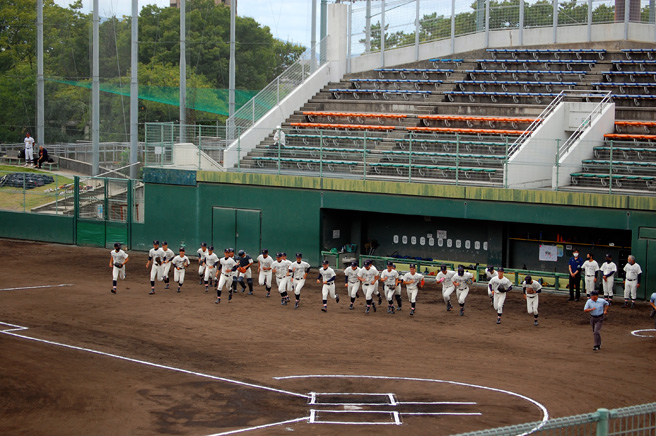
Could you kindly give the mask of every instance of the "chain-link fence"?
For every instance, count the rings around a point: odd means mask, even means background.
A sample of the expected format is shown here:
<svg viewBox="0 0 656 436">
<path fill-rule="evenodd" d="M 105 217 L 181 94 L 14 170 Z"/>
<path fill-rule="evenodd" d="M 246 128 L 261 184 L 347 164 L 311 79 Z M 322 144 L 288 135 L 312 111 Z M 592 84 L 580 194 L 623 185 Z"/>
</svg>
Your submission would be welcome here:
<svg viewBox="0 0 656 436">
<path fill-rule="evenodd" d="M 69 214 L 74 198 L 74 189 L 73 178 L 54 174 L 48 174 L 27 168 L 0 166 L 0 210 L 23 212 L 43 213 L 60 215 Z"/>
</svg>

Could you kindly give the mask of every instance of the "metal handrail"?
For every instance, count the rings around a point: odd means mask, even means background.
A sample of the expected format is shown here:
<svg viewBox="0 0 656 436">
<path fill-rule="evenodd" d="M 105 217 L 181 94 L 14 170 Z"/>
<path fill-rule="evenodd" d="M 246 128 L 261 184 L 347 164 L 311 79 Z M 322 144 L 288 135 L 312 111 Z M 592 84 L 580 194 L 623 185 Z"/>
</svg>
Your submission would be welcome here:
<svg viewBox="0 0 656 436">
<path fill-rule="evenodd" d="M 566 91 L 561 91 L 544 109 L 540 114 L 526 129 L 508 148 L 507 157 L 512 156 L 531 135 L 537 126 L 553 112 L 558 104 L 563 100 L 566 94 Z"/>
<path fill-rule="evenodd" d="M 597 105 L 585 119 L 583 119 L 581 123 L 574 132 L 560 147 L 558 153 L 558 158 L 559 158 L 568 151 L 571 146 L 580 138 L 584 130 L 590 127 L 594 118 L 601 113 L 605 104 L 609 104 L 613 94 L 609 91 L 607 91 L 602 94 L 603 96 L 601 100 Z M 597 96 L 594 94 L 589 94 L 588 97 Z"/>
</svg>

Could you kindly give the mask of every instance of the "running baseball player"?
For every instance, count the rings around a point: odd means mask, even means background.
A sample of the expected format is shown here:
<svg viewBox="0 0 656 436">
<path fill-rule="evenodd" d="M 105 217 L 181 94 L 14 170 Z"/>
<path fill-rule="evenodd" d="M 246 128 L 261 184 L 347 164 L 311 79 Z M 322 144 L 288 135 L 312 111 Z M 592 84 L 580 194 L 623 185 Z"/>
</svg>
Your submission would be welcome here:
<svg viewBox="0 0 656 436">
<path fill-rule="evenodd" d="M 179 254 L 174 257 L 169 264 L 173 265 L 174 271 L 174 282 L 178 283 L 177 293 L 181 293 L 181 287 L 183 286 L 185 275 L 185 270 L 190 264 L 189 258 L 185 254 L 185 248 L 180 246 Z"/>
<path fill-rule="evenodd" d="M 319 274 L 317 279 L 317 283 L 323 283 L 322 294 L 323 306 L 321 310 L 323 312 L 327 312 L 327 301 L 328 295 L 335 300 L 336 303 L 339 303 L 339 297 L 337 293 L 336 294 L 335 283 L 336 275 L 334 270 L 329 266 L 329 261 L 324 259 L 322 262 L 322 268 L 319 269 Z"/>
<path fill-rule="evenodd" d="M 612 261 L 612 255 L 606 254 L 605 258 L 606 260 L 600 267 L 602 274 L 602 283 L 604 298 L 610 304 L 612 304 L 614 285 L 615 274 L 617 273 L 617 268 L 616 264 Z"/>
<path fill-rule="evenodd" d="M 286 282 L 286 286 L 287 286 L 286 290 L 288 293 L 288 295 L 294 292 L 293 278 L 288 273 L 288 279 Z M 292 261 L 287 259 L 287 255 L 286 252 L 282 252 L 282 258 L 284 261 L 288 261 L 291 266 Z M 291 302 L 288 296 L 287 301 L 287 302 Z"/>
<path fill-rule="evenodd" d="M 415 264 L 410 264 L 409 267 L 410 271 L 403 276 L 403 282 L 406 286 L 406 290 L 408 298 L 411 304 L 410 316 L 414 316 L 416 307 L 416 299 L 418 292 L 419 288 L 423 287 L 424 283 L 424 278 L 422 274 L 417 273 Z"/>
<path fill-rule="evenodd" d="M 258 282 L 260 286 L 265 286 L 267 292 L 265 296 L 269 299 L 272 285 L 272 265 L 274 261 L 272 257 L 268 255 L 268 249 L 263 249 L 257 259 L 258 265 L 258 274 L 259 272 Z"/>
<path fill-rule="evenodd" d="M 523 292 L 524 298 L 527 303 L 527 309 L 528 313 L 534 315 L 534 326 L 538 326 L 538 295 L 541 291 L 542 286 L 538 281 L 532 280 L 532 276 L 527 275 L 522 283 Z"/>
<path fill-rule="evenodd" d="M 155 294 L 155 280 L 163 281 L 162 272 L 162 263 L 165 256 L 164 251 L 160 248 L 158 240 L 153 240 L 153 248 L 149 251 L 149 255 L 148 260 L 146 264 L 146 269 L 151 268 L 150 280 L 151 288 L 149 295 Z"/>
<path fill-rule="evenodd" d="M 203 242 L 198 250 L 197 249 L 199 267 L 198 271 L 199 279 L 199 284 L 202 285 L 204 284 L 205 266 L 205 258 L 208 253 L 207 250 L 207 243 Z"/>
<path fill-rule="evenodd" d="M 395 296 L 394 294 L 397 304 L 397 309 L 395 310 L 401 311 L 402 309 L 402 281 L 400 273 L 399 275 L 399 280 L 397 281 L 397 285 L 395 289 Z M 396 264 L 392 267 L 396 270 Z"/>
<path fill-rule="evenodd" d="M 164 281 L 165 285 L 165 289 L 169 289 L 169 274 L 171 266 L 171 260 L 175 257 L 175 253 L 170 249 L 169 250 L 167 241 L 162 241 L 162 250 L 165 255 L 162 261 L 162 274 Z"/>
<path fill-rule="evenodd" d="M 345 285 L 344 285 L 347 289 L 347 293 L 350 297 L 350 301 L 349 310 L 353 310 L 355 300 L 358 296 L 357 294 L 361 283 L 358 277 L 360 270 L 356 261 L 352 261 L 350 265 L 344 270 L 345 280 Z"/>
<path fill-rule="evenodd" d="M 242 294 L 246 289 L 246 285 L 244 282 L 245 280 L 248 285 L 249 291 L 248 295 L 253 295 L 253 284 L 251 268 L 253 261 L 252 257 L 243 250 L 239 250 L 237 259 L 238 265 L 238 282 L 242 288 Z"/>
<path fill-rule="evenodd" d="M 271 265 L 271 270 L 273 274 L 275 274 L 278 291 L 281 297 L 281 305 L 286 305 L 289 301 L 288 290 L 288 281 L 290 280 L 289 273 L 289 267 L 291 264 L 290 260 L 283 259 L 283 255 L 280 251 L 276 255 L 276 259 Z"/>
<path fill-rule="evenodd" d="M 640 285 L 642 271 L 640 265 L 636 263 L 635 256 L 629 254 L 627 263 L 624 267 L 625 276 L 624 287 L 625 285 L 624 294 L 625 303 L 623 307 L 629 307 L 629 299 L 631 299 L 631 308 L 635 308 L 635 303 L 637 296 L 637 289 Z"/>
<path fill-rule="evenodd" d="M 504 277 L 504 268 L 500 267 L 497 271 L 498 272 L 497 276 L 491 279 L 488 285 L 488 291 L 492 292 L 494 296 L 493 301 L 493 306 L 497 313 L 497 319 L 496 323 L 500 325 L 503 311 L 503 306 L 506 298 L 507 292 L 512 289 L 512 282 L 508 278 Z"/>
<path fill-rule="evenodd" d="M 368 259 L 364 261 L 364 266 L 359 270 L 358 277 L 359 281 L 362 282 L 362 286 L 366 301 L 366 309 L 365 313 L 369 315 L 371 307 L 375 313 L 377 311 L 375 303 L 373 301 L 374 290 L 376 290 L 379 277 L 379 273 L 375 266 L 374 267 L 371 260 Z"/>
<path fill-rule="evenodd" d="M 110 260 L 109 267 L 112 268 L 113 285 L 111 291 L 112 294 L 116 294 L 117 284 L 118 278 L 125 279 L 125 270 L 124 266 L 128 261 L 128 255 L 122 249 L 120 243 L 114 243 L 114 250 L 110 251 Z"/>
<path fill-rule="evenodd" d="M 486 279 L 488 282 L 493 278 L 498 276 L 498 272 L 494 270 L 494 266 L 490 265 L 486 269 L 485 273 L 486 275 Z M 491 291 L 488 286 L 488 295 L 490 298 L 490 305 L 493 306 L 494 304 L 494 292 Z"/>
<path fill-rule="evenodd" d="M 454 284 L 456 288 L 456 296 L 458 300 L 460 307 L 460 316 L 464 316 L 464 310 L 466 298 L 468 294 L 469 290 L 469 286 L 473 281 L 473 275 L 469 272 L 465 270 L 463 264 L 458 266 L 457 274 L 454 275 L 452 279 Z"/>
<path fill-rule="evenodd" d="M 393 262 L 389 261 L 387 263 L 387 269 L 382 271 L 380 274 L 380 280 L 383 284 L 386 299 L 388 303 L 388 314 L 395 314 L 394 297 L 399 280 L 399 274 L 394 268 Z"/>
<path fill-rule="evenodd" d="M 217 274 L 220 273 L 220 276 L 217 288 L 217 298 L 214 304 L 218 304 L 220 303 L 222 291 L 224 286 L 229 293 L 228 301 L 232 300 L 233 290 L 233 280 L 234 276 L 233 273 L 237 268 L 237 263 L 231 255 L 230 248 L 226 248 L 224 251 L 224 257 L 219 260 L 218 270 Z"/>
<path fill-rule="evenodd" d="M 595 290 L 595 284 L 597 280 L 596 275 L 600 268 L 598 264 L 594 259 L 593 253 L 587 253 L 586 260 L 582 266 L 582 270 L 584 273 L 586 294 L 587 298 L 590 298 L 591 291 Z"/>
<path fill-rule="evenodd" d="M 444 301 L 446 305 L 446 310 L 451 312 L 452 305 L 450 300 L 451 296 L 455 290 L 455 286 L 453 282 L 453 278 L 456 274 L 456 271 L 447 271 L 447 265 L 441 265 L 440 271 L 436 277 L 436 283 L 442 283 L 442 294 Z"/>
<path fill-rule="evenodd" d="M 214 246 L 209 246 L 205 258 L 204 278 L 205 292 L 209 292 L 209 286 L 213 284 L 213 280 L 217 277 L 217 266 L 219 263 L 219 259 L 218 255 L 214 251 Z"/>
<path fill-rule="evenodd" d="M 310 269 L 310 265 L 306 262 L 302 260 L 302 253 L 298 252 L 296 255 L 296 262 L 291 263 L 289 267 L 289 272 L 293 280 L 293 287 L 296 300 L 295 303 L 295 309 L 299 308 L 300 302 L 300 294 L 305 282 L 308 273 Z"/>
<path fill-rule="evenodd" d="M 652 309 L 649 316 L 654 319 L 655 319 L 655 324 L 654 328 L 656 329 L 656 292 L 653 292 L 651 296 L 649 302 L 650 305 Z"/>
<path fill-rule="evenodd" d="M 237 266 L 238 267 L 232 270 L 232 279 L 233 277 L 232 286 L 232 291 L 234 295 L 235 293 L 236 295 L 239 272 L 237 268 L 238 268 L 239 267 L 239 263 L 238 259 L 235 259 L 235 249 L 231 247 L 231 248 L 227 249 L 229 250 L 229 256 L 236 262 Z"/>
</svg>

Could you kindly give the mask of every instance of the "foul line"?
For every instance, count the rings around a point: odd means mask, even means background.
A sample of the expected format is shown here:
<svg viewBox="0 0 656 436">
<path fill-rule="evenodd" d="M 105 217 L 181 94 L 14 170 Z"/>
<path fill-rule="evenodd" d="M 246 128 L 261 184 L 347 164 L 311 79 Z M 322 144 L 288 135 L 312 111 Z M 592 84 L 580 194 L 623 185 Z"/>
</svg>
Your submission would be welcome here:
<svg viewBox="0 0 656 436">
<path fill-rule="evenodd" d="M 535 427 L 527 432 L 523 433 L 517 436 L 525 436 L 538 430 L 543 427 L 549 418 L 548 411 L 545 406 L 529 397 L 510 391 L 501 389 L 466 383 L 453 381 L 421 378 L 405 377 L 379 376 L 351 375 L 301 375 L 297 376 L 273 377 L 277 380 L 315 378 L 351 378 L 385 380 L 401 380 L 425 382 L 444 383 L 461 386 L 477 388 L 506 394 L 518 397 L 535 405 L 542 411 L 543 417 L 540 423 Z"/>
<path fill-rule="evenodd" d="M 118 359 L 130 362 L 172 371 L 182 373 L 238 385 L 284 394 L 300 397 L 308 399 L 311 398 L 307 395 L 268 387 L 207 374 L 146 361 L 86 348 L 40 339 L 19 334 L 12 332 L 18 330 L 26 330 L 26 327 L 17 326 L 5 323 L 0 323 L 17 328 L 14 330 L 6 330 L 0 331 L 1 333 L 20 338 L 80 351 L 88 352 L 94 354 Z"/>
<path fill-rule="evenodd" d="M 639 333 L 644 332 L 656 332 L 656 329 L 643 329 L 639 330 L 636 330 L 631 332 L 632 335 L 638 337 L 651 338 L 656 337 L 656 334 L 648 335 L 639 334 Z"/>
<path fill-rule="evenodd" d="M 311 419 L 307 415 L 306 417 L 280 422 L 252 427 L 213 434 L 207 436 L 221 436 L 239 433 L 244 432 L 261 429 L 270 427 L 283 425 L 302 421 Z"/>
<path fill-rule="evenodd" d="M 56 285 L 45 285 L 35 286 L 23 287 L 5 288 L 1 288 L 0 291 L 7 291 L 22 290 L 33 289 L 52 288 L 63 287 L 72 286 L 72 284 L 60 284 Z"/>
</svg>

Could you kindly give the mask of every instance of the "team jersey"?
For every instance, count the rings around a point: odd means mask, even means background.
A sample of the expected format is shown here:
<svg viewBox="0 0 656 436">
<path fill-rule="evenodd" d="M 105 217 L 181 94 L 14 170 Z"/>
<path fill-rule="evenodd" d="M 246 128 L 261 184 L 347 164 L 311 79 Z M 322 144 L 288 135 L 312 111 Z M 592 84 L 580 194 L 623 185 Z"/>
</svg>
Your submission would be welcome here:
<svg viewBox="0 0 656 436">
<path fill-rule="evenodd" d="M 124 252 L 121 248 L 117 253 L 116 250 L 111 250 L 111 255 L 113 263 L 124 263 L 124 261 L 128 258 L 128 254 Z"/>
<path fill-rule="evenodd" d="M 456 271 L 448 271 L 444 272 L 441 271 L 437 274 L 436 279 L 437 283 L 442 282 L 443 289 L 444 288 L 448 288 L 454 285 L 453 281 L 453 277 L 456 275 Z"/>
<path fill-rule="evenodd" d="M 593 260 L 591 261 L 587 260 L 583 263 L 582 268 L 584 271 L 586 276 L 594 276 L 599 269 L 599 266 L 597 262 Z"/>
<path fill-rule="evenodd" d="M 161 247 L 157 249 L 151 248 L 149 252 L 149 260 L 153 260 L 153 262 L 155 258 L 159 258 L 163 261 L 165 257 L 165 254 Z"/>
<path fill-rule="evenodd" d="M 353 267 L 349 266 L 344 270 L 345 278 L 345 282 L 353 284 L 359 282 L 358 277 L 360 270 L 359 266 L 358 268 L 357 266 L 354 270 Z"/>
<path fill-rule="evenodd" d="M 491 279 L 488 286 L 491 291 L 500 292 L 506 292 L 512 289 L 512 283 L 507 277 L 499 278 L 497 274 L 497 276 Z"/>
<path fill-rule="evenodd" d="M 615 263 L 613 262 L 604 262 L 601 266 L 600 268 L 604 276 L 611 278 L 617 271 L 617 267 Z"/>
<path fill-rule="evenodd" d="M 624 266 L 624 270 L 626 274 L 625 278 L 628 280 L 636 280 L 638 279 L 638 275 L 642 273 L 641 267 L 636 263 L 632 265 L 628 263 Z"/>
<path fill-rule="evenodd" d="M 270 256 L 264 257 L 263 255 L 259 255 L 257 259 L 259 265 L 261 270 L 266 271 L 271 270 L 274 259 Z"/>
<path fill-rule="evenodd" d="M 236 268 L 237 263 L 234 258 L 230 257 L 224 257 L 219 260 L 219 270 L 221 270 L 224 274 L 228 275 L 232 275 L 232 273 Z"/>
<path fill-rule="evenodd" d="M 394 289 L 396 286 L 396 280 L 399 276 L 399 273 L 395 270 L 389 271 L 386 269 L 381 272 L 380 276 L 380 280 L 390 289 Z"/>
<path fill-rule="evenodd" d="M 218 262 L 219 264 L 219 258 L 215 252 L 213 252 L 210 254 L 208 253 L 205 258 L 205 262 L 208 267 L 213 268 L 215 267 Z"/>
<path fill-rule="evenodd" d="M 285 259 L 286 260 L 277 261 L 277 260 L 273 262 L 271 266 L 273 271 L 274 271 L 277 278 L 282 279 L 286 277 L 288 273 L 291 262 L 290 261 Z"/>
<path fill-rule="evenodd" d="M 318 279 L 322 279 L 323 282 L 327 282 L 329 284 L 334 284 L 336 277 L 335 271 L 330 267 L 326 267 L 328 268 L 320 268 L 319 271 L 319 275 Z"/>
<path fill-rule="evenodd" d="M 455 286 L 459 289 L 464 289 L 468 288 L 467 280 L 471 280 L 474 276 L 472 274 L 466 271 L 465 271 L 462 276 L 455 274 L 452 279 Z"/>
<path fill-rule="evenodd" d="M 379 273 L 375 266 L 372 265 L 369 269 L 365 268 L 366 267 L 361 268 L 359 272 L 358 273 L 358 277 L 364 279 L 364 283 L 367 284 L 373 285 L 375 280 L 379 275 Z"/>
<path fill-rule="evenodd" d="M 531 296 L 534 294 L 540 293 L 542 288 L 541 284 L 537 281 L 535 280 L 534 279 L 530 285 L 526 283 L 526 281 L 522 282 L 523 293 L 529 295 L 527 296 Z"/>
<path fill-rule="evenodd" d="M 253 260 L 251 256 L 247 254 L 246 253 L 243 257 L 239 257 L 238 256 L 237 261 L 240 267 L 246 267 L 252 264 L 253 262 Z"/>
<path fill-rule="evenodd" d="M 289 267 L 290 274 L 292 272 L 292 277 L 297 280 L 303 279 L 305 274 L 310 270 L 310 266 L 307 262 L 303 261 L 299 262 L 298 261 L 292 263 Z"/>
<path fill-rule="evenodd" d="M 176 268 L 181 269 L 186 269 L 184 268 L 190 264 L 189 260 L 187 256 L 182 256 L 176 255 L 171 261 L 171 262 Z"/>
<path fill-rule="evenodd" d="M 498 275 L 497 271 L 494 271 L 494 270 L 490 272 L 490 271 L 486 269 L 485 274 L 486 274 L 486 278 L 489 282 L 492 278 L 497 277 L 498 277 Z"/>
<path fill-rule="evenodd" d="M 35 141 L 33 137 L 26 137 L 24 140 L 24 145 L 26 149 L 32 149 Z"/>
<path fill-rule="evenodd" d="M 198 258 L 201 263 L 205 260 L 205 258 L 209 253 L 210 252 L 206 249 L 204 250 L 201 248 L 200 247 L 197 251 Z"/>
<path fill-rule="evenodd" d="M 165 250 L 162 249 L 163 253 L 164 251 L 165 256 L 164 256 L 167 261 L 171 261 L 175 256 L 175 253 L 170 249 L 168 248 Z"/>
<path fill-rule="evenodd" d="M 409 282 L 411 283 L 406 283 L 406 288 L 409 290 L 413 290 L 417 289 L 423 278 L 422 274 L 416 272 L 413 274 L 409 272 L 403 276 L 403 281 L 405 282 Z"/>
</svg>

